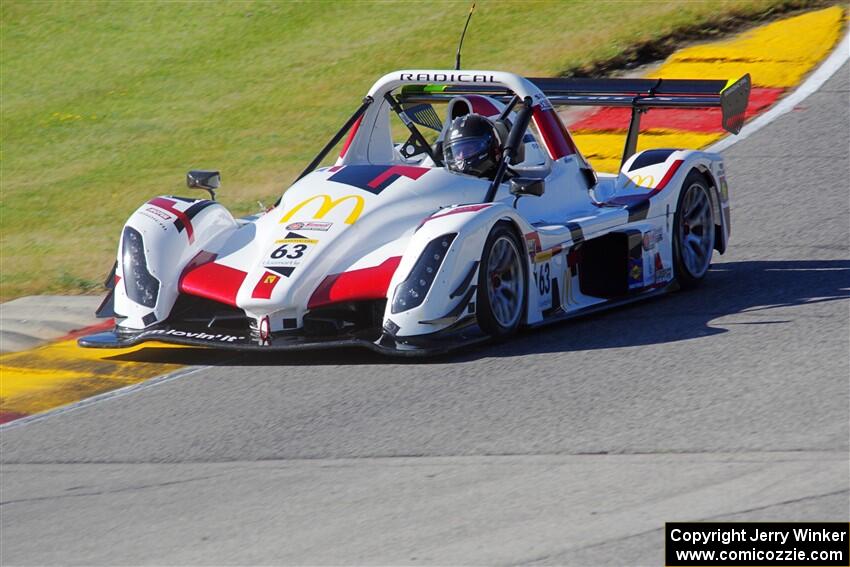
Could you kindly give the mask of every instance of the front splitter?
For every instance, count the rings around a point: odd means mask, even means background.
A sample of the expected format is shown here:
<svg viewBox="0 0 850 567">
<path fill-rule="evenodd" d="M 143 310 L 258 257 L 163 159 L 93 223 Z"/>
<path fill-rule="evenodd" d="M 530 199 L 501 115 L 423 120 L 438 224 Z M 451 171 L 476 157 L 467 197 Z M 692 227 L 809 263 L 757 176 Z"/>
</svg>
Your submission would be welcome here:
<svg viewBox="0 0 850 567">
<path fill-rule="evenodd" d="M 101 332 L 78 338 L 79 346 L 87 348 L 101 348 L 120 349 L 152 341 L 189 346 L 224 350 L 261 352 L 282 351 L 301 351 L 344 348 L 365 348 L 385 355 L 414 357 L 439 355 L 486 341 L 488 337 L 475 328 L 466 331 L 432 335 L 426 338 L 418 337 L 414 343 L 399 340 L 385 333 L 376 340 L 355 337 L 335 338 L 316 338 L 293 335 L 272 336 L 263 344 L 251 337 L 226 334 L 210 334 L 173 328 L 162 328 L 131 334 L 118 333 L 114 331 Z"/>
</svg>

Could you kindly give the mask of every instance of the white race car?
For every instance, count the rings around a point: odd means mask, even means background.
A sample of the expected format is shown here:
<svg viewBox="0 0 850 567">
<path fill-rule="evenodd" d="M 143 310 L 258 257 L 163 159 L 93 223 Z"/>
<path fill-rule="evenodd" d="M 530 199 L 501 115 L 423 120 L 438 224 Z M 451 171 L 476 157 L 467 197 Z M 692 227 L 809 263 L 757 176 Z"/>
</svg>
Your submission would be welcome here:
<svg viewBox="0 0 850 567">
<path fill-rule="evenodd" d="M 374 84 L 361 106 L 271 209 L 248 218 L 235 218 L 215 198 L 218 172 L 190 171 L 188 185 L 209 190 L 212 199 L 159 196 L 140 206 L 124 225 L 108 295 L 97 314 L 116 319 L 114 330 L 80 338 L 82 347 L 124 347 L 150 340 L 233 349 L 296 349 L 355 345 L 393 354 L 436 353 L 543 324 L 698 284 L 706 275 L 714 249 L 723 254 L 730 235 L 730 207 L 722 156 L 685 149 L 656 149 L 635 153 L 641 113 L 655 107 L 721 107 L 724 128 L 736 134 L 742 125 L 750 89 L 749 75 L 735 81 L 640 79 L 532 79 L 497 71 L 407 70 L 387 74 Z M 553 107 L 559 105 L 631 106 L 632 119 L 619 174 L 596 174 L 581 154 Z M 459 123 L 491 124 L 498 145 L 493 168 L 485 174 L 464 171 Z M 317 167 L 345 137 L 334 166 Z"/>
</svg>

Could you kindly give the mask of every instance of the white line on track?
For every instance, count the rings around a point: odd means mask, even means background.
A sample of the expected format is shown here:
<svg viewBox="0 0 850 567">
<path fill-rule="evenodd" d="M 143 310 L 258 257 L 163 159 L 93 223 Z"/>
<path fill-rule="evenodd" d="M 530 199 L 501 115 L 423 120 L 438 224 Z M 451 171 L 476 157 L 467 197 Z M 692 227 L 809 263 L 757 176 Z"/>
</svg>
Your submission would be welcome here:
<svg viewBox="0 0 850 567">
<path fill-rule="evenodd" d="M 193 366 L 195 367 L 184 368 L 158 377 L 86 398 L 45 412 L 31 415 L 0 425 L 0 432 L 9 429 L 40 421 L 49 417 L 66 413 L 105 401 L 121 397 L 151 388 L 170 381 L 180 378 L 211 368 L 211 366 Z"/>
<path fill-rule="evenodd" d="M 717 152 L 723 151 L 761 129 L 779 117 L 789 112 L 804 99 L 815 92 L 850 59 L 850 32 L 848 32 L 829 56 L 795 91 L 783 99 L 774 107 L 745 126 L 737 136 L 729 136 L 706 149 L 706 151 Z M 46 412 L 32 415 L 0 425 L 0 431 L 6 430 L 43 420 L 53 416 L 63 414 L 99 403 L 135 393 L 211 368 L 211 366 L 196 366 L 177 371 L 139 383 L 93 396 Z"/>
<path fill-rule="evenodd" d="M 725 137 L 705 150 L 711 152 L 720 152 L 730 147 L 737 142 L 747 138 L 779 117 L 789 112 L 802 101 L 815 92 L 850 59 L 850 32 L 848 32 L 829 56 L 793 93 L 784 98 L 776 105 L 767 112 L 759 116 L 751 122 L 744 126 L 738 135 Z"/>
</svg>

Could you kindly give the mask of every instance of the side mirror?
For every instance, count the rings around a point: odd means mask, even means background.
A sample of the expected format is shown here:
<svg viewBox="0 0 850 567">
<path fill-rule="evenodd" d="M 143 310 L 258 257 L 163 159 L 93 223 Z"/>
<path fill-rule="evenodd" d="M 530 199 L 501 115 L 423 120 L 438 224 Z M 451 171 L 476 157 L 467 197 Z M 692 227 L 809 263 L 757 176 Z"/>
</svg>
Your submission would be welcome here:
<svg viewBox="0 0 850 567">
<path fill-rule="evenodd" d="M 220 172 L 216 171 L 198 170 L 192 170 L 187 173 L 186 181 L 188 188 L 198 188 L 206 190 L 210 193 L 212 200 L 215 200 L 215 189 L 219 188 L 221 183 Z"/>
<path fill-rule="evenodd" d="M 523 178 L 520 177 L 511 179 L 509 184 L 510 188 L 510 193 L 518 197 L 527 195 L 538 196 L 538 197 L 543 195 L 545 188 L 545 184 L 543 179 L 529 178 Z"/>
</svg>

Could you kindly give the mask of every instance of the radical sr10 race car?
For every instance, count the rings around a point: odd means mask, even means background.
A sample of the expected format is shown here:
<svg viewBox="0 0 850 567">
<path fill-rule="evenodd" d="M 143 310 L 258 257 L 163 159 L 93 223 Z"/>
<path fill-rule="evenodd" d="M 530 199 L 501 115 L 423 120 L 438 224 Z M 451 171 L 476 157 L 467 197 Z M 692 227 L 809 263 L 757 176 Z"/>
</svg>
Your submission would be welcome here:
<svg viewBox="0 0 850 567">
<path fill-rule="evenodd" d="M 359 345 L 385 353 L 414 354 L 442 352 L 491 337 L 505 337 L 523 327 L 531 327 L 697 285 L 706 275 L 714 250 L 724 253 L 730 234 L 730 205 L 722 156 L 688 149 L 654 149 L 635 153 L 641 114 L 652 108 L 721 107 L 724 129 L 737 134 L 743 123 L 750 90 L 749 75 L 735 81 L 642 79 L 534 79 L 497 71 L 404 70 L 380 77 L 353 115 L 271 209 L 249 218 L 235 218 L 215 198 L 219 172 L 190 171 L 187 184 L 210 191 L 211 200 L 161 195 L 141 205 L 125 224 L 100 316 L 116 318 L 115 330 L 80 338 L 82 347 L 123 347 L 150 340 L 233 349 L 294 349 Z M 631 106 L 632 118 L 619 174 L 596 174 L 579 151 L 554 108 L 559 105 Z M 473 114 L 488 118 L 499 133 L 500 160 L 495 174 L 485 179 L 446 168 L 442 148 L 455 118 Z M 334 165 L 318 167 L 344 138 Z"/>
</svg>

